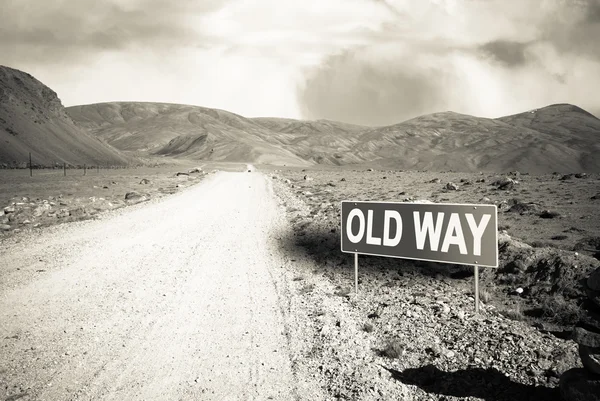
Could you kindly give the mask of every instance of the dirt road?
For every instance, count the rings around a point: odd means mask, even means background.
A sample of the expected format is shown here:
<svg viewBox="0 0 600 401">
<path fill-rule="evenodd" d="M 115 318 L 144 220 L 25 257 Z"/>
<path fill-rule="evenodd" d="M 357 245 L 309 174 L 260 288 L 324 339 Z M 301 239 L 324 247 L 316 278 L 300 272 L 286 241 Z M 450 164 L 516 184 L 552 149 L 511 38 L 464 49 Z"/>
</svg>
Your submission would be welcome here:
<svg viewBox="0 0 600 401">
<path fill-rule="evenodd" d="M 36 236 L 24 237 L 17 243 L 3 244 L 0 255 L 0 398 L 14 400 L 171 400 L 298 399 L 300 380 L 292 372 L 284 323 L 285 317 L 273 273 L 285 261 L 273 238 L 284 224 L 274 199 L 270 181 L 262 174 L 220 172 L 189 190 L 161 201 L 138 205 L 107 218 L 48 229 Z"/>
</svg>

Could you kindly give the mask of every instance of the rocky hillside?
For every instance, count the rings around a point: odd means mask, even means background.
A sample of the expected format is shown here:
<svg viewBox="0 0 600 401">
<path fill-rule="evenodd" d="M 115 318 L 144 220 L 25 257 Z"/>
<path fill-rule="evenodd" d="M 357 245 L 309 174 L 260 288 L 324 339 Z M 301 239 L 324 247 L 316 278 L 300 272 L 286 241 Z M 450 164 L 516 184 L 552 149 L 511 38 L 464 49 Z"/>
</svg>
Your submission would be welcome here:
<svg viewBox="0 0 600 401">
<path fill-rule="evenodd" d="M 278 118 L 246 118 L 226 111 L 186 105 L 126 102 L 95 104 L 67 108 L 70 117 L 95 135 L 121 150 L 133 150 L 154 154 L 199 160 L 228 161 L 286 165 L 340 165 L 361 164 L 386 168 L 440 171 L 494 171 L 499 172 L 516 170 L 533 173 L 572 172 L 600 172 L 599 142 L 600 120 L 579 108 L 571 105 L 554 105 L 526 113 L 495 119 L 482 118 L 450 112 L 436 113 L 422 116 L 394 125 L 382 127 L 365 127 L 325 120 L 309 121 Z"/>
<path fill-rule="evenodd" d="M 32 153 L 33 164 L 47 166 L 64 162 L 74 165 L 82 164 L 123 165 L 128 163 L 128 159 L 119 151 L 113 148 L 74 124 L 66 112 L 55 92 L 27 73 L 0 65 L 0 142 L 0 164 L 5 166 L 24 165 L 28 162 L 28 153 Z"/>
</svg>

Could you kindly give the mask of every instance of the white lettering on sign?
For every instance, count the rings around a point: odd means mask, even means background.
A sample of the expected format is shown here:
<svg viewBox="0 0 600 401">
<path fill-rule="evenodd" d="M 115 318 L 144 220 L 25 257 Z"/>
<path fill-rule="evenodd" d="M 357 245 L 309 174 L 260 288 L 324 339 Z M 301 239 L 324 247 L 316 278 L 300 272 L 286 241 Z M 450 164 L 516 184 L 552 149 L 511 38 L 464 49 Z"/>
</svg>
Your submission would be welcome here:
<svg viewBox="0 0 600 401">
<path fill-rule="evenodd" d="M 413 212 L 415 229 L 416 246 L 418 250 L 423 250 L 428 237 L 431 251 L 437 251 L 442 233 L 444 216 L 443 212 L 437 212 L 437 219 L 434 224 L 433 212 L 425 212 L 423 216 L 423 222 L 421 222 L 420 212 Z M 440 252 L 448 253 L 450 245 L 455 245 L 459 247 L 459 252 L 464 255 L 468 253 L 463 232 L 458 213 L 451 213 L 449 219 Z M 467 220 L 469 228 L 473 236 L 473 254 L 476 256 L 481 256 L 481 240 L 487 226 L 492 216 L 489 214 L 482 215 L 481 221 L 477 224 L 473 215 L 468 213 L 465 216 Z"/>
<path fill-rule="evenodd" d="M 381 245 L 381 238 L 375 237 L 374 238 L 372 234 L 373 224 L 373 210 L 368 210 L 367 213 L 367 236 L 366 243 L 372 245 Z"/>
<path fill-rule="evenodd" d="M 423 224 L 421 226 L 420 213 L 417 211 L 413 212 L 415 229 L 416 245 L 417 249 L 423 250 L 426 238 L 429 236 L 430 242 L 430 247 L 432 251 L 437 251 L 443 225 L 444 212 L 438 212 L 438 216 L 434 229 L 433 224 L 433 212 L 424 212 Z"/>
<path fill-rule="evenodd" d="M 392 210 L 386 210 L 384 213 L 384 234 L 383 245 L 393 247 L 399 244 L 402 236 L 402 232 L 403 228 L 401 216 L 399 212 Z M 390 227 L 391 219 L 394 219 L 396 222 L 396 231 L 394 239 L 390 237 Z"/>
<path fill-rule="evenodd" d="M 486 214 L 482 215 L 482 219 L 478 226 L 476 223 L 473 214 L 466 214 L 466 218 L 470 229 L 473 235 L 474 245 L 474 255 L 481 256 L 481 240 L 484 232 L 491 218 L 491 214 Z"/>
<path fill-rule="evenodd" d="M 348 238 L 352 243 L 356 243 L 360 242 L 364 234 L 365 228 L 365 220 L 364 215 L 360 209 L 356 208 L 351 210 L 348 216 L 346 230 Z M 354 217 L 358 217 L 359 221 L 359 231 L 355 236 L 352 232 L 352 222 Z"/>
<path fill-rule="evenodd" d="M 467 254 L 467 250 L 462 229 L 460 222 L 460 218 L 458 213 L 451 213 L 445 237 L 441 247 L 440 251 L 447 253 L 450 245 L 455 245 L 459 246 L 459 252 L 462 254 Z"/>
</svg>

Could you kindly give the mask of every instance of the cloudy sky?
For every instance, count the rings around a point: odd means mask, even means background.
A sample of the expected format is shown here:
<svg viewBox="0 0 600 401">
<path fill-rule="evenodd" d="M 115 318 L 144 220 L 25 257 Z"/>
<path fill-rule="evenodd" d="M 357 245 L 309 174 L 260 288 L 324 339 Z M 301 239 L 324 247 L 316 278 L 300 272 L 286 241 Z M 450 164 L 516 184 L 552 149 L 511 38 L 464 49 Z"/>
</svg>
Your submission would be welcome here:
<svg viewBox="0 0 600 401">
<path fill-rule="evenodd" d="M 430 112 L 449 110 L 486 117 L 496 117 L 556 103 L 574 103 L 600 117 L 600 0 L 177 0 L 2 0 L 0 19 L 0 64 L 27 71 L 56 91 L 66 106 L 107 101 L 159 101 L 219 108 L 247 116 L 271 116 L 315 119 L 324 118 L 366 125 L 388 125 Z"/>
</svg>

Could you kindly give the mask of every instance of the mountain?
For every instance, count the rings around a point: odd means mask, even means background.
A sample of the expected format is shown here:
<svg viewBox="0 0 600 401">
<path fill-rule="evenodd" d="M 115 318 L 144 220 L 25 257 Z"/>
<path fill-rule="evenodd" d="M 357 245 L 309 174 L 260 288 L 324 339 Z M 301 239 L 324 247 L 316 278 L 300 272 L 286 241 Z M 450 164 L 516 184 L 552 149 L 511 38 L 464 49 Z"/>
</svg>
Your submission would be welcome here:
<svg viewBox="0 0 600 401">
<path fill-rule="evenodd" d="M 247 118 L 226 111 L 195 106 L 157 103 L 119 102 L 70 107 L 66 111 L 75 121 L 103 140 L 121 150 L 140 151 L 150 154 L 202 160 L 240 161 L 269 164 L 305 165 L 312 164 L 378 166 L 382 168 L 429 170 L 480 171 L 492 171 L 499 172 L 515 170 L 533 173 L 568 172 L 584 171 L 600 173 L 600 120 L 574 105 L 553 105 L 533 111 L 495 119 L 483 118 L 451 112 L 432 113 L 396 124 L 382 127 L 366 127 L 326 120 L 309 121 L 280 118 Z"/>
<path fill-rule="evenodd" d="M 359 155 L 377 154 L 377 165 L 425 170 L 486 171 L 499 171 L 517 170 L 535 173 L 586 171 L 600 172 L 600 120 L 576 107 L 549 106 L 536 112 L 553 118 L 527 120 L 532 113 L 527 113 L 495 119 L 482 118 L 451 112 L 436 113 L 418 117 L 396 125 L 371 129 L 362 133 L 355 151 Z"/>
<path fill-rule="evenodd" d="M 129 159 L 119 151 L 103 142 L 75 124 L 66 112 L 55 92 L 29 74 L 9 67 L 0 66 L 0 144 L 0 165 L 12 166 L 17 165 L 26 165 L 31 151 L 33 164 L 46 166 L 64 162 L 74 165 L 82 164 L 123 165 L 128 164 Z"/>
<path fill-rule="evenodd" d="M 72 118 L 95 135 L 118 149 L 188 159 L 236 162 L 240 161 L 260 164 L 289 165 L 305 166 L 311 163 L 291 152 L 270 136 L 274 133 L 264 126 L 247 118 L 226 111 L 195 106 L 160 103 L 130 102 L 114 102 L 70 107 L 67 111 Z"/>
</svg>

